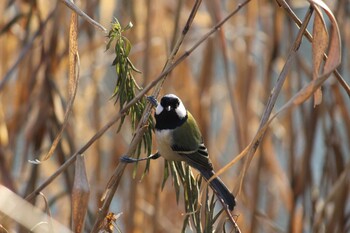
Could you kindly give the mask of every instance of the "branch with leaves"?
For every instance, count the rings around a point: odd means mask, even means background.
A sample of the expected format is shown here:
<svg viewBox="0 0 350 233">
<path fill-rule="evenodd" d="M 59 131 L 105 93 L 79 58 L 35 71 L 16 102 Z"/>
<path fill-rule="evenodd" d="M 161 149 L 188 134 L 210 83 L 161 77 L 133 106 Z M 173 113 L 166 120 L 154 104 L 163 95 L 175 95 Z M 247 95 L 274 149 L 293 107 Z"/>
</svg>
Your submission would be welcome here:
<svg viewBox="0 0 350 233">
<path fill-rule="evenodd" d="M 140 92 L 142 89 L 137 83 L 133 75 L 134 72 L 141 73 L 133 64 L 128 56 L 129 56 L 132 46 L 129 40 L 122 34 L 133 27 L 131 22 L 123 28 L 121 26 L 116 18 L 112 24 L 112 27 L 108 34 L 108 42 L 105 49 L 108 50 L 114 42 L 114 47 L 115 57 L 112 64 L 115 68 L 117 77 L 116 83 L 112 97 L 115 98 L 115 103 L 119 103 L 120 110 L 126 106 L 126 104 L 136 98 L 136 92 Z M 125 115 L 122 114 L 118 130 L 120 131 L 126 116 L 130 116 L 132 129 L 134 134 L 137 126 L 141 119 L 146 106 L 146 99 L 143 95 L 135 104 L 125 111 Z M 141 152 L 142 143 L 147 154 L 151 155 L 152 143 L 152 131 L 154 127 L 154 122 L 152 118 L 148 117 L 145 124 L 147 128 L 144 133 L 141 142 L 138 146 L 136 154 L 139 156 Z"/>
<path fill-rule="evenodd" d="M 237 8 L 221 21 L 211 30 L 206 34 L 188 51 L 181 56 L 174 62 L 172 62 L 181 45 L 186 34 L 192 23 L 201 2 L 202 1 L 196 1 L 191 13 L 184 28 L 183 32 L 172 51 L 161 75 L 151 83 L 157 82 L 158 83 L 153 94 L 156 98 L 157 97 L 164 81 L 167 75 L 174 68 L 187 57 L 201 44 L 212 34 L 218 30 L 225 22 L 239 11 L 239 10 L 251 0 L 247 0 L 241 4 L 239 4 Z M 102 198 L 103 202 L 104 202 L 102 206 L 99 210 L 98 216 L 93 227 L 92 232 L 97 232 L 105 216 L 107 215 L 109 206 L 118 187 L 126 165 L 124 163 L 120 163 L 117 167 L 112 177 L 111 177 L 106 190 Z M 169 162 L 165 161 L 165 169 L 163 182 L 163 186 L 168 177 L 168 169 L 170 169 L 175 186 L 175 190 L 178 198 L 180 188 L 178 180 L 178 174 L 185 174 L 186 170 L 183 168 L 190 169 L 188 166 L 183 167 L 180 162 Z M 133 156 L 135 150 L 135 146 L 141 138 L 145 131 L 144 126 L 149 118 L 151 110 L 151 105 L 148 104 L 144 112 L 144 114 L 135 132 L 136 132 L 126 155 Z M 114 50 L 116 51 L 120 51 L 124 53 L 124 51 L 130 52 L 129 49 L 128 40 L 126 40 L 118 33 L 122 31 L 120 25 L 117 24 L 112 30 L 111 35 L 117 35 L 117 37 L 120 41 L 120 48 Z M 192 218 L 193 222 L 198 224 L 197 227 L 201 228 L 201 223 L 195 220 L 201 219 L 201 215 L 200 211 L 194 211 Z M 191 171 L 184 182 L 187 184 L 193 183 L 194 178 Z M 195 199 L 186 198 L 186 192 L 184 192 L 186 206 L 192 206 Z M 230 221 L 231 221 L 236 232 L 241 232 L 230 214 L 228 213 Z M 185 218 L 183 230 L 184 228 L 185 230 L 188 223 Z M 193 187 L 189 193 L 194 193 L 197 187 Z M 116 67 L 118 75 L 120 69 Z M 126 26 L 125 29 L 130 29 L 130 26 Z M 212 212 L 209 216 L 214 216 Z M 116 59 L 121 56 L 117 55 Z M 113 63 L 117 64 L 119 63 L 113 62 Z M 122 61 L 121 64 L 125 64 Z M 130 80 L 134 80 L 131 77 Z M 214 208 L 210 209 L 213 211 Z"/>
<path fill-rule="evenodd" d="M 344 1 L 338 1 L 328 7 L 323 0 L 310 0 L 297 7 L 298 12 L 284 0 L 276 0 L 278 6 L 267 2 L 256 5 L 256 1 L 239 15 L 239 19 L 226 22 L 250 0 L 243 2 L 230 14 L 226 8 L 234 6 L 234 2 L 207 1 L 204 9 L 201 0 L 192 1 L 192 6 L 183 0 L 162 8 L 166 1 L 154 7 L 149 0 L 144 3 L 125 1 L 121 4 L 109 5 L 111 11 L 104 11 L 105 3 L 93 0 L 80 5 L 70 0 L 61 0 L 50 6 L 36 1 L 9 1 L 0 11 L 4 17 L 0 35 L 2 59 L 3 77 L 0 81 L 0 190 L 4 186 L 39 206 L 43 206 L 44 218 L 16 218 L 18 200 L 7 201 L 0 209 L 0 229 L 6 232 L 18 229 L 18 224 L 32 231 L 49 227 L 51 231 L 65 231 L 49 221 L 54 218 L 65 223 L 67 217 L 73 221 L 66 230 L 80 232 L 89 229 L 111 232 L 132 228 L 156 232 L 175 227 L 177 231 L 218 232 L 229 229 L 239 233 L 239 229 L 230 211 L 220 209 L 221 205 L 201 176 L 193 176 L 191 168 L 185 164 L 165 161 L 163 175 L 149 169 L 156 163 L 149 159 L 140 178 L 148 181 L 131 183 L 129 192 L 145 186 L 146 196 L 134 191 L 132 197 L 124 190 L 116 191 L 125 178 L 125 164 L 115 161 L 120 154 L 135 157 L 150 155 L 152 140 L 152 108 L 145 97 L 150 94 L 157 98 L 165 81 L 171 81 L 178 94 L 191 90 L 201 102 L 193 101 L 190 107 L 194 115 L 200 115 L 199 122 L 204 130 L 204 137 L 224 159 L 234 159 L 216 173 L 228 175 L 225 181 L 234 187 L 238 205 L 234 213 L 241 212 L 245 215 L 237 218 L 239 225 L 248 231 L 255 232 L 260 230 L 298 232 L 306 228 L 315 232 L 336 230 L 346 232 L 349 225 L 345 203 L 349 200 L 348 177 L 350 164 L 346 163 L 350 128 L 349 86 L 341 75 L 347 73 L 350 67 L 347 59 L 338 69 L 342 48 L 349 48 L 348 15 Z M 100 97 L 104 94 L 99 83 L 108 70 L 107 66 L 112 68 L 114 75 L 109 75 L 114 85 L 109 95 L 115 104 L 111 109 Z M 109 21 L 116 8 L 138 25 L 136 29 L 113 20 L 110 32 L 99 23 Z M 170 52 L 164 65 L 155 61 L 153 51 L 160 52 L 163 48 L 159 38 L 169 38 Z M 120 219 L 122 210 L 113 208 L 110 202 L 116 198 L 131 201 L 129 215 Z M 124 131 L 133 136 L 128 142 L 111 142 L 110 137 L 102 137 L 115 124 L 114 136 L 121 137 Z M 140 37 L 137 52 L 131 56 L 135 45 L 125 35 L 133 29 Z M 102 206 L 88 205 L 90 199 L 98 199 L 104 190 L 105 194 Z M 178 204 L 180 212 L 176 215 L 167 203 L 168 197 Z M 287 222 L 281 226 L 274 210 L 283 211 Z M 196 41 L 198 35 L 188 38 L 192 30 L 209 31 Z M 175 80 L 165 80 L 175 68 L 182 72 Z M 106 47 L 106 37 L 108 37 L 107 50 L 114 51 L 95 59 Z M 144 68 L 141 74 L 134 64 L 142 59 Z M 307 13 L 305 19 L 298 19 L 297 14 L 301 8 Z M 222 126 L 216 122 L 218 110 L 222 115 Z M 25 216 L 31 217 L 30 206 L 22 211 Z M 173 29 L 152 31 L 172 24 Z M 182 48 L 185 37 L 192 47 Z M 162 70 L 160 75 L 150 76 L 153 70 Z M 147 178 L 147 171 L 158 176 L 154 179 Z M 140 166 L 132 166 L 135 178 Z M 180 90 L 176 89 L 183 81 L 187 84 Z M 135 224 L 141 214 L 144 222 Z M 61 207 L 62 200 L 71 210 Z M 90 154 L 107 155 L 90 158 Z M 103 166 L 110 161 L 118 165 Z M 160 13 L 165 21 L 156 20 Z M 144 78 L 144 86 L 140 85 L 139 78 Z M 313 218 L 304 218 L 306 213 L 310 213 Z M 65 13 L 73 13 L 70 21 Z M 219 24 L 207 28 L 210 22 Z M 105 190 L 105 180 L 111 178 Z M 136 11 L 141 5 L 145 11 Z M 160 194 L 160 189 L 167 189 L 165 193 Z M 185 25 L 181 28 L 187 15 L 188 19 Z M 60 211 L 51 213 L 52 207 Z M 194 56 L 193 60 L 185 61 L 190 56 Z M 201 6 L 201 16 L 196 14 Z M 193 29 L 194 18 L 198 23 Z M 94 93 L 86 96 L 88 90 Z M 162 213 L 172 211 L 170 215 Z"/>
</svg>

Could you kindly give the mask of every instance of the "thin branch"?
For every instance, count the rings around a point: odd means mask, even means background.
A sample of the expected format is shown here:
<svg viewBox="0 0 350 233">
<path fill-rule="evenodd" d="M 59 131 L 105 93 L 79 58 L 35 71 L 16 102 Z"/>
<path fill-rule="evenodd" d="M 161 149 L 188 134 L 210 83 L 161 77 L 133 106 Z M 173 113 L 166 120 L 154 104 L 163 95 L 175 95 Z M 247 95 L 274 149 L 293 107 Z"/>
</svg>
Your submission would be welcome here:
<svg viewBox="0 0 350 233">
<path fill-rule="evenodd" d="M 21 51 L 21 52 L 18 58 L 12 67 L 7 73 L 1 81 L 0 84 L 0 92 L 10 78 L 12 74 L 15 70 L 26 54 L 32 46 L 36 38 L 40 35 L 41 35 L 43 29 L 46 25 L 49 20 L 50 19 L 51 19 L 55 12 L 55 10 L 53 10 L 47 18 L 40 26 L 38 30 L 25 46 Z M 79 15 L 88 22 L 105 33 L 107 33 L 107 29 L 87 15 L 87 14 L 74 4 L 72 1 L 68 0 L 60 0 L 68 7 Z"/>
<path fill-rule="evenodd" d="M 231 212 L 227 206 L 227 204 L 220 198 L 217 199 L 221 202 L 221 203 L 229 219 L 233 226 L 234 230 L 235 233 L 241 233 L 241 231 L 233 216 Z"/>
<path fill-rule="evenodd" d="M 72 2 L 74 1 L 68 0 L 61 0 L 64 4 L 79 15 L 85 20 L 92 25 L 99 29 L 105 33 L 107 33 L 108 32 L 106 28 L 104 27 L 99 23 L 94 20 L 90 17 L 83 11 Z"/>
<path fill-rule="evenodd" d="M 302 23 L 300 19 L 298 17 L 293 11 L 285 0 L 276 0 L 279 6 L 283 8 L 296 24 L 300 27 L 301 27 Z M 348 83 L 346 82 L 337 69 L 335 69 L 333 73 L 341 85 L 347 93 L 350 98 L 350 87 Z M 311 44 L 313 41 L 313 37 L 307 29 L 306 29 L 303 34 L 307 39 Z M 325 53 L 323 56 L 324 61 L 328 59 L 328 57 Z"/>
<path fill-rule="evenodd" d="M 72 164 L 73 164 L 75 160 L 78 155 L 82 155 L 94 142 L 98 139 L 113 125 L 120 119 L 123 114 L 125 114 L 125 110 L 124 112 L 120 112 L 116 115 L 104 126 L 82 147 L 76 152 L 63 164 L 42 184 L 31 193 L 26 198 L 28 201 L 32 199 L 38 194 L 46 187 L 56 178 L 65 170 Z"/>
<path fill-rule="evenodd" d="M 30 49 L 31 49 L 36 38 L 40 35 L 41 35 L 43 30 L 50 19 L 54 16 L 55 10 L 53 10 L 45 20 L 43 23 L 41 23 L 39 28 L 35 34 L 33 36 L 27 43 L 23 48 L 20 53 L 15 63 L 14 64 L 6 74 L 2 80 L 0 82 L 0 93 L 1 91 L 12 76 L 13 72 L 15 71 L 17 67 Z"/>
<path fill-rule="evenodd" d="M 200 45 L 211 35 L 219 29 L 226 22 L 234 15 L 245 5 L 251 0 L 248 0 L 238 5 L 237 8 L 221 21 L 188 50 L 173 63 L 172 64 L 172 59 L 176 54 L 192 22 L 195 15 L 193 12 L 198 10 L 199 5 L 201 1 L 196 1 L 196 3 L 192 10 L 192 11 L 183 31 L 181 36 L 177 42 L 165 66 L 165 71 L 156 79 L 145 88 L 147 90 L 149 86 L 160 81 L 154 91 L 154 96 L 158 96 L 159 93 L 166 76 L 179 64 L 186 58 Z M 122 163 L 119 163 L 114 173 L 109 182 L 107 189 L 105 193 L 105 197 L 104 202 L 102 206 L 99 210 L 98 216 L 91 232 L 97 232 L 100 225 L 107 213 L 111 202 L 116 191 L 119 185 L 120 180 L 122 176 L 126 165 Z M 129 156 L 133 156 L 136 147 L 141 139 L 144 132 L 143 127 L 149 116 L 151 111 L 151 106 L 149 103 L 146 108 L 144 116 L 138 127 L 139 130 L 136 134 L 132 141 L 127 154 Z"/>
<path fill-rule="evenodd" d="M 40 192 L 45 188 L 65 170 L 72 164 L 73 164 L 77 156 L 82 154 L 98 139 L 112 126 L 120 119 L 122 115 L 126 114 L 127 110 L 137 102 L 151 89 L 163 78 L 167 75 L 178 65 L 194 51 L 200 44 L 204 42 L 206 38 L 207 38 L 216 31 L 231 17 L 240 9 L 249 2 L 252 0 L 246 0 L 246 1 L 238 5 L 237 9 L 228 16 L 222 21 L 215 26 L 210 32 L 206 34 L 192 47 L 181 56 L 154 80 L 150 83 L 132 100 L 122 109 L 121 109 L 119 113 L 112 117 L 112 119 L 107 123 L 83 146 L 76 152 L 62 165 L 42 184 L 26 197 L 26 200 L 31 200 Z"/>
<path fill-rule="evenodd" d="M 178 40 L 177 40 L 171 53 L 168 58 L 166 63 L 163 69 L 163 71 L 170 67 L 170 66 L 174 60 L 177 53 L 179 49 L 182 44 L 185 37 L 188 31 L 191 26 L 197 11 L 202 1 L 203 0 L 196 0 L 196 1 L 188 19 L 185 25 L 181 35 Z M 167 75 L 166 75 L 162 81 L 163 82 L 160 82 L 153 94 L 156 98 L 158 96 L 162 86 L 165 80 Z"/>
<path fill-rule="evenodd" d="M 305 31 L 313 12 L 312 6 L 310 6 L 306 14 L 297 36 L 291 48 L 286 61 L 281 72 L 277 81 L 273 89 L 269 98 L 262 117 L 258 130 L 258 132 L 264 127 L 269 119 L 276 102 L 278 96 L 280 92 L 286 78 L 291 65 L 291 63 L 295 56 L 297 51 L 299 48 Z M 240 180 L 239 191 L 241 189 L 245 175 L 254 155 L 264 136 L 263 133 L 259 138 L 259 139 L 255 141 L 253 146 L 249 149 L 246 160 L 244 164 L 243 172 L 240 175 Z"/>
<path fill-rule="evenodd" d="M 91 232 L 97 232 L 103 220 L 107 214 L 111 202 L 116 191 L 127 164 L 125 163 L 119 163 L 109 182 L 107 186 L 106 192 L 104 194 L 103 201 L 104 201 L 102 206 L 99 210 L 98 214 Z M 197 0 L 195 3 L 190 15 L 180 37 L 177 41 L 163 69 L 163 72 L 171 67 L 171 65 L 192 23 L 199 7 L 201 3 L 201 0 Z M 144 126 L 146 125 L 151 113 L 152 107 L 151 103 L 147 103 L 145 110 L 137 128 L 135 136 L 132 140 L 127 152 L 127 155 L 131 157 L 133 156 L 136 150 L 137 146 L 140 142 L 146 129 Z M 157 98 L 164 82 L 167 76 L 170 72 L 169 70 L 163 77 L 162 75 L 153 92 L 153 97 Z"/>
<path fill-rule="evenodd" d="M 68 121 L 73 109 L 73 106 L 78 88 L 78 85 L 80 77 L 80 59 L 78 51 L 78 45 L 77 41 L 78 37 L 78 18 L 77 14 L 72 14 L 71 19 L 69 35 L 69 81 L 68 83 L 69 99 L 64 115 L 64 119 L 62 124 L 48 152 L 41 161 L 44 161 L 50 158 L 54 152 L 61 139 L 63 133 L 68 124 Z"/>
</svg>

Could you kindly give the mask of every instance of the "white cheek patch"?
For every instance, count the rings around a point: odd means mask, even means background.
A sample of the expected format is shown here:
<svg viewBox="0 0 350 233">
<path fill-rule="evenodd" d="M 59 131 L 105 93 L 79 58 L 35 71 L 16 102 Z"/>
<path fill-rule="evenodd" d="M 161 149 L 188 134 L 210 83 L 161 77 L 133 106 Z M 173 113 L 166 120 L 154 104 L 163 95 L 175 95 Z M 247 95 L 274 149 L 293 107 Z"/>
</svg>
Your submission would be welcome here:
<svg viewBox="0 0 350 233">
<path fill-rule="evenodd" d="M 179 117 L 182 118 L 186 117 L 187 113 L 185 108 L 182 102 L 180 101 L 182 100 L 179 100 L 180 102 L 179 106 L 176 108 L 176 112 Z"/>
<path fill-rule="evenodd" d="M 163 110 L 164 109 L 161 104 L 158 104 L 157 108 L 156 109 L 156 115 L 159 115 Z"/>
</svg>

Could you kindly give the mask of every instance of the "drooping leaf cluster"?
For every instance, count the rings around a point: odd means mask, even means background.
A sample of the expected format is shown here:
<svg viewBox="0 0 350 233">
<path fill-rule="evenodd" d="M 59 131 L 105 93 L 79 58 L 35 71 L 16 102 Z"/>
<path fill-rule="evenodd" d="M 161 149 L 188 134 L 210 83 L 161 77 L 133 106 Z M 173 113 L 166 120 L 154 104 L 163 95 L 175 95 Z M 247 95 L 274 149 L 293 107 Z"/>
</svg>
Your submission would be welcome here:
<svg viewBox="0 0 350 233">
<path fill-rule="evenodd" d="M 112 98 L 115 98 L 115 103 L 119 103 L 120 109 L 124 108 L 126 104 L 135 98 L 137 92 L 142 89 L 137 83 L 133 75 L 134 72 L 141 73 L 132 63 L 129 57 L 130 52 L 132 48 L 131 42 L 124 36 L 122 34 L 133 27 L 133 25 L 130 21 L 129 24 L 122 28 L 118 20 L 114 18 L 111 29 L 108 34 L 108 41 L 106 46 L 106 50 L 110 49 L 113 43 L 114 47 L 115 58 L 113 61 L 112 65 L 115 66 L 116 76 L 117 74 L 116 82 Z M 126 116 L 130 116 L 132 128 L 134 132 L 142 116 L 146 105 L 146 98 L 142 97 L 138 102 L 125 111 L 125 115 L 122 116 L 118 130 L 120 130 L 124 122 Z M 148 128 L 144 134 L 142 141 L 138 146 L 136 153 L 138 155 L 141 153 L 142 145 L 147 154 L 151 154 L 152 136 L 152 130 L 154 127 L 154 120 L 150 117 L 147 122 Z"/>
<path fill-rule="evenodd" d="M 197 178 L 194 176 L 189 166 L 180 162 L 171 162 L 165 161 L 164 177 L 162 187 L 163 188 L 171 173 L 177 200 L 179 202 L 180 193 L 183 193 L 184 203 L 186 213 L 183 225 L 183 233 L 189 227 L 196 229 L 197 232 L 212 232 L 214 224 L 222 212 L 215 209 L 215 194 L 209 195 L 208 187 L 204 193 L 203 203 L 201 205 L 201 192 L 200 188 L 203 183 L 201 177 Z M 116 18 L 108 35 L 108 42 L 106 48 L 108 50 L 114 42 L 114 51 L 116 56 L 112 64 L 115 68 L 117 76 L 116 84 L 112 98 L 115 98 L 115 102 L 119 104 L 121 109 L 136 96 L 136 92 L 142 90 L 133 77 L 133 72 L 141 73 L 132 63 L 128 56 L 129 56 L 132 46 L 130 42 L 122 33 L 132 28 L 132 24 L 130 23 L 122 29 L 121 25 Z M 121 120 L 118 130 L 119 131 L 125 119 L 126 114 L 130 116 L 133 130 L 134 131 L 144 112 L 146 104 L 146 98 L 143 98 L 127 111 L 125 116 Z M 152 130 L 155 125 L 151 116 L 148 121 L 148 129 L 143 136 L 143 141 L 139 144 L 136 153 L 139 158 L 143 144 L 145 152 L 149 155 L 151 154 L 152 138 Z M 149 170 L 150 162 L 148 159 L 144 174 Z M 137 163 L 134 169 L 134 176 L 136 175 Z"/>
<path fill-rule="evenodd" d="M 169 178 L 169 174 L 171 174 L 176 196 L 177 202 L 179 201 L 181 188 L 182 187 L 184 203 L 185 213 L 182 230 L 183 233 L 189 227 L 196 232 L 214 232 L 214 226 L 224 209 L 216 208 L 216 199 L 214 193 L 209 194 L 209 188 L 203 181 L 202 176 L 194 176 L 189 165 L 176 161 L 168 162 L 170 161 L 165 161 L 165 169 L 162 187 L 163 188 L 167 179 Z M 201 187 L 205 187 L 205 191 L 201 191 Z M 202 195 L 205 195 L 203 199 Z"/>
</svg>

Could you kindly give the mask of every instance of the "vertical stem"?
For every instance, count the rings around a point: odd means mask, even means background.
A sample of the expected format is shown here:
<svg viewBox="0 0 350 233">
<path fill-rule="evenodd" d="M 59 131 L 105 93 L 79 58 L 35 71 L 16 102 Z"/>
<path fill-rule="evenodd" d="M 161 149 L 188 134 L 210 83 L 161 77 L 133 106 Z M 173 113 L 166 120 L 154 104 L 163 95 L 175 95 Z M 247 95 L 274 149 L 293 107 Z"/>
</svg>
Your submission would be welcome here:
<svg viewBox="0 0 350 233">
<path fill-rule="evenodd" d="M 279 94 L 286 78 L 292 62 L 301 43 L 304 33 L 309 22 L 313 12 L 313 8 L 310 6 L 306 14 L 303 22 L 296 38 L 291 48 L 287 59 L 277 81 L 271 93 L 267 103 L 259 126 L 258 131 L 263 128 L 269 119 Z M 244 164 L 243 172 L 240 176 L 240 189 L 241 189 L 245 175 L 253 157 L 264 136 L 264 133 L 249 150 L 247 157 Z"/>
</svg>

